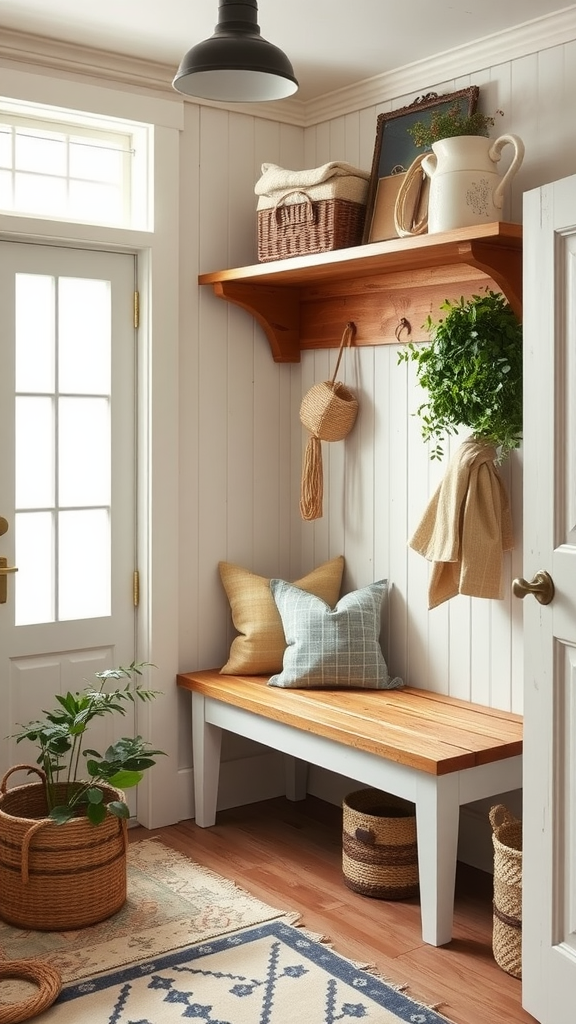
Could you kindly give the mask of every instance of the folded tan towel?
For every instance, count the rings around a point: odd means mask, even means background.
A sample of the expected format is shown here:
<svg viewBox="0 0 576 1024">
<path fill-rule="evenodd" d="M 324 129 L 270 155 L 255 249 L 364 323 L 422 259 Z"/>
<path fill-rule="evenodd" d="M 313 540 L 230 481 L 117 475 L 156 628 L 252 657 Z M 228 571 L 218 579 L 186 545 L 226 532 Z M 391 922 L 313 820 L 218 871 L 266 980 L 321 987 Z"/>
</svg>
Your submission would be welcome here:
<svg viewBox="0 0 576 1024">
<path fill-rule="evenodd" d="M 502 552 L 513 547 L 512 523 L 508 499 L 504 485 L 495 463 L 496 451 L 494 447 L 469 439 L 460 446 L 451 459 L 445 476 L 429 503 L 418 527 L 408 545 L 433 563 L 429 586 L 429 608 L 433 608 L 457 594 L 493 599 L 502 598 Z"/>
</svg>

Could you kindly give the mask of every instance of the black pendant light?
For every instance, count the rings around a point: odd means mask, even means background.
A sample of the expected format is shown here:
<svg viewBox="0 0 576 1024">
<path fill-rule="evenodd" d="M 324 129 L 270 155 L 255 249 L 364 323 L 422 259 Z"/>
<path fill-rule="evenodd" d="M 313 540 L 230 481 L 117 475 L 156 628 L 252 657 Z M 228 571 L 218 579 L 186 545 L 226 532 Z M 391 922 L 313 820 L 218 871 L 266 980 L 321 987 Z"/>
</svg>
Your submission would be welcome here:
<svg viewBox="0 0 576 1024">
<path fill-rule="evenodd" d="M 298 86 L 291 63 L 281 50 L 261 37 L 257 19 L 257 0 L 219 0 L 218 23 L 212 36 L 194 46 L 185 54 L 173 81 L 174 88 L 187 95 L 220 101 L 255 102 L 282 99 L 294 93 Z"/>
</svg>

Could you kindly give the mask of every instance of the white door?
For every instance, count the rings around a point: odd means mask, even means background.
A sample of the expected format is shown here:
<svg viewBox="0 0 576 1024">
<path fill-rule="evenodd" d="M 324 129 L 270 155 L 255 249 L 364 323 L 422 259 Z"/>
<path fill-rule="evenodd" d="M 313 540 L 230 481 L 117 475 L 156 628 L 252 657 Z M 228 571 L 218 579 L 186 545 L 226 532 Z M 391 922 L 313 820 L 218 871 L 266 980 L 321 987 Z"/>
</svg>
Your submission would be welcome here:
<svg viewBox="0 0 576 1024">
<path fill-rule="evenodd" d="M 19 571 L 0 576 L 0 774 L 16 763 L 35 761 L 34 750 L 10 738 L 18 724 L 31 722 L 43 709 L 53 708 L 54 694 L 83 688 L 96 671 L 133 661 L 135 648 L 135 614 L 133 594 L 135 531 L 135 428 L 134 424 L 135 338 L 133 308 L 135 256 L 0 241 L 0 559 L 0 565 Z M 91 737 L 91 746 L 106 745 L 111 736 L 109 721 Z M 132 734 L 133 726 L 128 713 L 120 734 Z"/>
<path fill-rule="evenodd" d="M 524 575 L 530 583 L 540 569 L 550 573 L 556 590 L 551 602 L 543 605 L 530 594 L 524 600 L 525 660 L 525 709 L 523 847 L 523 1006 L 543 1024 L 569 1024 L 576 1016 L 576 175 L 526 194 L 524 212 L 524 319 L 525 375 L 524 422 Z"/>
</svg>

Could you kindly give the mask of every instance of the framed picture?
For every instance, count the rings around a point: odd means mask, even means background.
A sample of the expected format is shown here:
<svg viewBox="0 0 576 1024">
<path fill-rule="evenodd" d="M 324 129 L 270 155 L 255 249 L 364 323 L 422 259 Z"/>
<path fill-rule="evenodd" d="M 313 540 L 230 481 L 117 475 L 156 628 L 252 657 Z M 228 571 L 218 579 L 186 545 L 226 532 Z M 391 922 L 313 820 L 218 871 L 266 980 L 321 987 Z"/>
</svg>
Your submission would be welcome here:
<svg viewBox="0 0 576 1024">
<path fill-rule="evenodd" d="M 412 163 L 422 150 L 417 148 L 407 129 L 417 122 L 429 120 L 434 112 L 446 112 L 456 103 L 460 104 L 463 114 L 475 113 L 480 87 L 472 86 L 450 94 L 428 93 L 416 99 L 412 104 L 394 111 L 380 114 L 377 119 L 376 138 L 369 186 L 363 243 L 398 237 L 394 222 L 394 209 L 398 192 Z M 423 189 L 414 194 L 414 219 L 419 221 L 423 208 L 427 203 L 427 190 Z"/>
</svg>

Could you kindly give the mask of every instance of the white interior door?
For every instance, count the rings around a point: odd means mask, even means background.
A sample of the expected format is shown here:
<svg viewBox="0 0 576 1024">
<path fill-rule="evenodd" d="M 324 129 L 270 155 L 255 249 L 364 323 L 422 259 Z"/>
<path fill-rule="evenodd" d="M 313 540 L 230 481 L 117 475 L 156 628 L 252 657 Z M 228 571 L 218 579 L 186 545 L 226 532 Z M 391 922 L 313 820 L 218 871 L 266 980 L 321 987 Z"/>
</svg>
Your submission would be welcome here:
<svg viewBox="0 0 576 1024">
<path fill-rule="evenodd" d="M 0 740 L 0 772 L 17 763 L 35 761 L 34 750 L 9 738 L 18 724 L 32 721 L 41 711 L 54 706 L 54 693 L 81 689 L 96 671 L 133 661 L 135 648 L 135 614 L 132 583 L 135 560 L 135 332 L 133 322 L 135 256 L 0 241 L 0 557 L 13 573 L 0 576 L 0 690 L 2 701 Z M 103 720 L 102 728 L 90 733 L 90 745 L 102 750 L 118 730 L 114 721 Z M 131 734 L 135 725 L 128 713 L 119 734 Z"/>
<path fill-rule="evenodd" d="M 526 194 L 524 212 L 524 296 L 525 398 L 524 408 L 525 500 L 524 576 L 530 581 L 540 569 L 549 572 L 556 590 L 550 604 L 541 604 L 532 596 L 525 597 L 525 703 L 523 869 L 523 1005 L 541 1024 L 564 1024 L 575 1019 L 576 1007 L 576 175 Z"/>
</svg>

